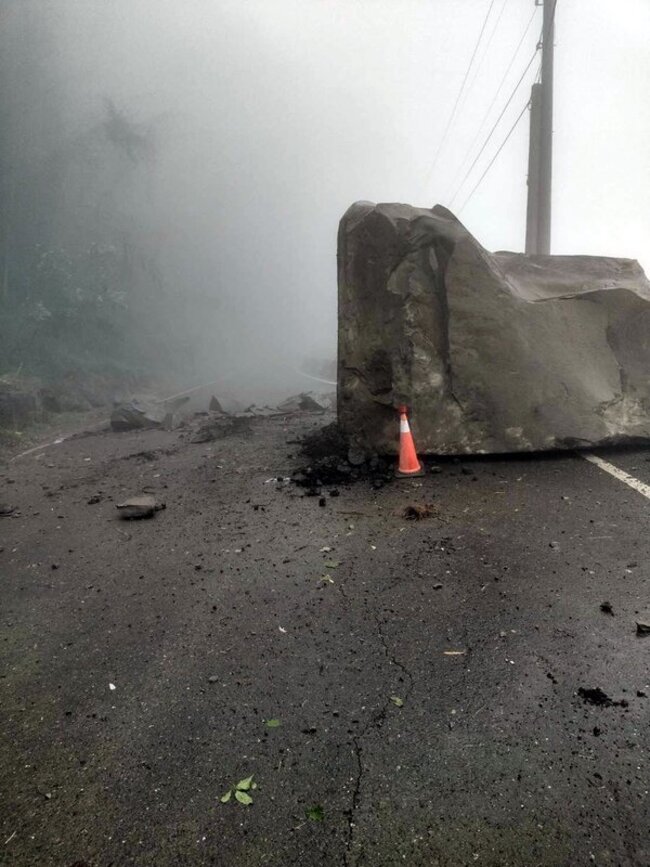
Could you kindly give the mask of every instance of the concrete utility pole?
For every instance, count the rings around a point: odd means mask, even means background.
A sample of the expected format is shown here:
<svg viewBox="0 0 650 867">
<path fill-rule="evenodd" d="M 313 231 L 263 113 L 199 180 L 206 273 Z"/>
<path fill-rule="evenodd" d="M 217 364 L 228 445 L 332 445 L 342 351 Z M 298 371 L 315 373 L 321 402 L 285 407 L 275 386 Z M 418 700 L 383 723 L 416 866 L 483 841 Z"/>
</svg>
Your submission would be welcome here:
<svg viewBox="0 0 650 867">
<path fill-rule="evenodd" d="M 555 10 L 558 0 L 543 0 L 542 59 L 541 85 L 533 85 L 531 97 L 531 110 L 526 243 L 526 253 L 548 255 L 551 251 L 552 175 L 553 95 L 554 27 Z"/>
<path fill-rule="evenodd" d="M 532 85 L 530 108 L 529 156 L 528 167 L 528 187 L 525 250 L 527 254 L 533 254 L 537 252 L 538 246 L 539 209 L 540 156 L 541 83 Z"/>
</svg>

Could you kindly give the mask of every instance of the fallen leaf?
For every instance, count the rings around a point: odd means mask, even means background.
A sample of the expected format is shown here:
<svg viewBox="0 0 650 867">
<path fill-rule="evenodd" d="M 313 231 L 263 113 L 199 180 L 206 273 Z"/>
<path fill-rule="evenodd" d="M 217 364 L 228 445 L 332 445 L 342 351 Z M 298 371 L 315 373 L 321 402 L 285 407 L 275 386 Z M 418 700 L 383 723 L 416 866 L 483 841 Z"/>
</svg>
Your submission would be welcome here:
<svg viewBox="0 0 650 867">
<path fill-rule="evenodd" d="M 334 560 L 330 561 L 326 561 L 324 565 L 328 568 L 332 568 L 332 569 L 336 568 L 340 565 L 340 561 L 337 561 Z"/>
<path fill-rule="evenodd" d="M 227 803 L 231 798 L 232 793 L 232 789 L 230 789 L 223 795 L 222 795 L 220 799 L 221 803 Z"/>
<path fill-rule="evenodd" d="M 390 696 L 390 700 L 398 707 L 402 707 L 404 703 L 403 699 L 397 696 Z"/>
<path fill-rule="evenodd" d="M 274 718 L 266 721 L 266 727 L 269 728 L 275 728 L 280 727 L 281 723 L 279 719 Z"/>
<path fill-rule="evenodd" d="M 311 807 L 306 809 L 305 813 L 308 819 L 315 821 L 323 821 L 324 817 L 324 812 L 322 806 L 318 805 L 315 805 Z"/>
<path fill-rule="evenodd" d="M 235 793 L 235 797 L 238 802 L 244 805 L 249 805 L 253 803 L 252 797 L 245 791 L 237 790 Z"/>
<path fill-rule="evenodd" d="M 286 634 L 287 630 L 284 628 L 280 626 L 279 629 L 280 632 L 284 634 Z"/>
<path fill-rule="evenodd" d="M 452 650 L 450 651 L 444 651 L 443 654 L 449 656 L 458 656 L 466 654 L 464 650 Z"/>
<path fill-rule="evenodd" d="M 251 776 L 240 781 L 235 786 L 236 790 L 241 791 L 246 791 L 250 789 L 253 779 L 253 774 Z"/>
</svg>

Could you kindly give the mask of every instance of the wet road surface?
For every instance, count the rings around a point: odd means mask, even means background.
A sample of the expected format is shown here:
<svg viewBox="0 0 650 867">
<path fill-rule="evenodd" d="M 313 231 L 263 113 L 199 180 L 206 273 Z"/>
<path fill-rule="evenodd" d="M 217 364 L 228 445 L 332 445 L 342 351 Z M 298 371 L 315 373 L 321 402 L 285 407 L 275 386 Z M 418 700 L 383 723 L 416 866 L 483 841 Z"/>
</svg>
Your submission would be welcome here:
<svg viewBox="0 0 650 867">
<path fill-rule="evenodd" d="M 192 445 L 177 432 L 104 433 L 70 440 L 7 465 L 0 471 L 1 499 L 18 507 L 17 516 L 0 518 L 0 864 L 7 865 L 223 865 L 227 867 L 344 865 L 348 867 L 491 865 L 650 865 L 649 777 L 650 640 L 635 635 L 635 621 L 650 609 L 650 500 L 576 454 L 442 462 L 440 472 L 375 490 L 366 482 L 324 493 L 325 505 L 294 486 L 271 481 L 300 465 L 295 438 L 323 421 L 304 418 L 261 420 L 249 435 Z M 168 507 L 147 522 L 117 521 L 115 503 L 144 489 L 157 495 Z M 640 481 L 650 484 L 650 450 L 598 453 Z M 219 797 L 252 773 L 256 786 L 249 806 Z M 406 505 L 433 503 L 433 517 L 411 522 L 400 516 Z M 600 688 L 612 703 L 592 704 L 578 691 Z"/>
</svg>

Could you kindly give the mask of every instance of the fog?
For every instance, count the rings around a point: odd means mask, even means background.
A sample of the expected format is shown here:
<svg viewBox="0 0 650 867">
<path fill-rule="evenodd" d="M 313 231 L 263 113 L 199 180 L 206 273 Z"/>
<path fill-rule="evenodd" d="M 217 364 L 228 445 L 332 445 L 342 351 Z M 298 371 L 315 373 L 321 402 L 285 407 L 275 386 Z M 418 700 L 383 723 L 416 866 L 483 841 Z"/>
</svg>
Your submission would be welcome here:
<svg viewBox="0 0 650 867">
<path fill-rule="evenodd" d="M 93 246 L 119 253 L 121 265 L 110 265 L 114 297 L 129 290 L 127 343 L 147 343 L 149 365 L 189 383 L 221 378 L 260 387 L 301 381 L 294 371 L 307 359 L 334 359 L 336 348 L 336 230 L 341 215 L 354 200 L 401 201 L 424 206 L 450 202 L 466 167 L 465 156 L 533 12 L 533 0 L 496 0 L 477 62 L 438 158 L 433 162 L 489 3 L 485 0 L 62 0 L 6 0 L 2 5 L 3 135 L 2 139 L 4 300 L 16 296 L 36 246 L 66 251 L 73 258 Z M 650 7 L 646 0 L 559 0 L 556 19 L 556 61 L 553 252 L 627 256 L 650 262 L 649 164 L 647 158 Z M 528 128 L 526 115 L 459 217 L 489 249 L 524 249 Z M 539 64 L 535 60 L 487 149 L 453 204 L 457 213 L 525 104 Z M 533 52 L 541 26 L 540 8 L 522 43 L 478 142 L 483 140 Z M 21 338 L 4 358 L 5 369 L 29 363 L 30 344 Z"/>
</svg>

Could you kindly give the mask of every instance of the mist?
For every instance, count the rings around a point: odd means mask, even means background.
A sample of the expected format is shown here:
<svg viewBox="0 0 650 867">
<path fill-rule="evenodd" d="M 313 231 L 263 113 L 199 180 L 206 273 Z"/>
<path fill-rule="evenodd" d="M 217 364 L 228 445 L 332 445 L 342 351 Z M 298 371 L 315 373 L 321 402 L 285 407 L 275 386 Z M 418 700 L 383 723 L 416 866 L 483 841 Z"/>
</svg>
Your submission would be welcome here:
<svg viewBox="0 0 650 867">
<path fill-rule="evenodd" d="M 183 381 L 221 380 L 263 389 L 301 383 L 297 371 L 306 359 L 331 360 L 336 356 L 336 227 L 343 212 L 355 200 L 400 201 L 427 207 L 448 204 L 487 248 L 521 250 L 524 240 L 528 122 L 521 123 L 466 206 L 462 205 L 524 102 L 537 68 L 532 67 L 483 157 L 460 191 L 456 189 L 481 118 L 515 48 L 526 33 L 485 130 L 487 131 L 539 38 L 540 14 L 526 30 L 533 3 L 507 0 L 480 57 L 438 158 L 434 161 L 487 4 L 481 0 L 118 0 L 5 1 L 2 9 L 3 121 L 3 283 L 5 300 L 20 295 L 35 259 L 49 252 L 39 272 L 47 284 L 35 298 L 45 319 L 52 283 L 63 280 L 62 292 L 104 292 L 102 315 L 113 304 L 112 325 L 117 330 L 110 353 L 135 371 L 143 370 Z M 650 120 L 641 108 L 647 79 L 650 8 L 641 0 L 562 3 L 557 17 L 553 253 L 599 253 L 647 260 L 650 217 L 644 201 L 650 170 L 644 155 Z M 44 340 L 33 346 L 24 336 L 10 350 L 6 343 L 2 365 L 7 369 L 29 366 Z M 102 323 L 85 356 L 70 348 L 71 334 L 60 331 L 50 340 L 68 343 L 60 370 L 84 364 L 104 331 Z M 89 281 L 111 289 L 89 290 L 75 284 Z"/>
</svg>

